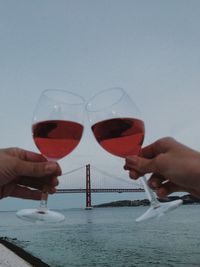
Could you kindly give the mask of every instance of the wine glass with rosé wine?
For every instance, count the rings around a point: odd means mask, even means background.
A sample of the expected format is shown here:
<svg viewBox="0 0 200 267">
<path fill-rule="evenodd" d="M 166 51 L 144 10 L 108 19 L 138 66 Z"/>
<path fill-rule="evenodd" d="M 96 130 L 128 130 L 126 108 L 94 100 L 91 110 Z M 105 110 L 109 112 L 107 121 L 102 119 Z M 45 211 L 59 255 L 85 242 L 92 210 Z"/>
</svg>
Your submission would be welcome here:
<svg viewBox="0 0 200 267">
<path fill-rule="evenodd" d="M 113 88 L 107 89 L 100 92 L 93 96 L 86 104 L 86 109 L 88 116 L 91 129 L 96 140 L 103 149 L 116 156 L 124 158 L 133 155 L 138 155 L 144 140 L 145 130 L 144 122 L 141 117 L 138 109 L 130 97 L 122 88 L 115 87 Z M 144 176 L 140 178 L 150 203 L 150 208 L 136 220 L 138 222 L 162 215 L 182 204 L 182 200 L 177 200 L 163 203 L 159 202 L 154 193 L 148 186 L 146 177 Z"/>
<path fill-rule="evenodd" d="M 85 108 L 85 101 L 81 96 L 64 90 L 54 89 L 47 89 L 42 92 L 37 104 L 33 115 L 32 128 L 32 133 L 35 144 L 43 156 L 49 161 L 56 162 L 71 153 L 76 148 L 80 141 L 83 133 L 83 116 Z M 44 186 L 43 190 L 40 205 L 37 209 L 25 209 L 18 211 L 16 215 L 20 218 L 32 222 L 55 223 L 64 221 L 65 217 L 63 214 L 47 209 L 47 205 L 48 193 Z"/>
</svg>

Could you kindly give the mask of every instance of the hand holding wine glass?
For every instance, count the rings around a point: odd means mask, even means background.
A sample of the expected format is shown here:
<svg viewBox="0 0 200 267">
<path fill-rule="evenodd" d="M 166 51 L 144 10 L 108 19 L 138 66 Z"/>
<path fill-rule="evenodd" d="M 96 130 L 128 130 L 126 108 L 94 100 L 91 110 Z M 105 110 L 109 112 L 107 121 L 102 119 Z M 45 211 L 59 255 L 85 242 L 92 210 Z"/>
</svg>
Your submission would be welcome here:
<svg viewBox="0 0 200 267">
<path fill-rule="evenodd" d="M 80 96 L 64 90 L 53 89 L 49 89 L 42 92 L 33 115 L 32 132 L 34 141 L 41 154 L 50 162 L 56 162 L 71 153 L 76 148 L 80 141 L 83 133 L 83 123 L 84 99 Z M 27 209 L 17 212 L 17 216 L 25 220 L 36 222 L 40 221 L 49 223 L 60 222 L 65 219 L 64 215 L 47 209 L 48 190 L 44 186 L 39 209 Z"/>
<path fill-rule="evenodd" d="M 97 141 L 103 149 L 112 154 L 119 157 L 125 158 L 132 155 L 138 155 L 141 149 L 145 132 L 144 123 L 138 109 L 129 96 L 122 88 L 110 88 L 112 89 L 105 90 L 98 93 L 89 100 L 86 107 L 92 131 Z M 173 201 L 169 203 L 160 203 L 155 196 L 152 190 L 148 187 L 147 182 L 145 177 L 142 177 L 141 180 L 151 205 L 149 209 L 141 216 L 136 221 L 142 221 L 157 216 L 159 216 L 179 206 L 183 201 L 179 200 Z"/>
<path fill-rule="evenodd" d="M 187 192 L 196 197 L 200 199 L 200 181 L 199 177 L 200 171 L 200 153 L 170 137 L 165 137 L 155 141 L 142 149 L 142 156 L 131 156 L 127 157 L 124 168 L 129 171 L 129 175 L 132 179 L 136 179 L 143 174 L 147 173 L 151 173 L 151 176 L 148 181 L 149 186 L 154 190 L 159 198 L 165 197 L 172 193 L 177 192 Z"/>
<path fill-rule="evenodd" d="M 48 189 L 48 193 L 55 193 L 56 187 L 58 183 L 57 176 L 61 175 L 61 169 L 57 163 L 47 162 L 41 154 L 26 150 L 21 148 L 8 148 L 0 149 L 0 199 L 7 197 L 15 197 L 24 199 L 28 199 L 39 200 L 41 197 L 41 191 L 45 184 Z"/>
</svg>

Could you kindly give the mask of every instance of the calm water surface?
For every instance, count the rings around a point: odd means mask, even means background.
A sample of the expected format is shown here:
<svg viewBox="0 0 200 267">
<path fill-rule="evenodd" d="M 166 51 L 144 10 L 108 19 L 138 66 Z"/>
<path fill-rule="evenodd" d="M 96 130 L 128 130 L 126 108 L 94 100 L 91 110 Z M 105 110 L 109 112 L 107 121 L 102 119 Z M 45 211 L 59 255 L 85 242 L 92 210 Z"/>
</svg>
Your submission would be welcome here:
<svg viewBox="0 0 200 267">
<path fill-rule="evenodd" d="M 66 216 L 66 222 L 58 225 L 37 225 L 22 221 L 15 217 L 15 212 L 1 212 L 0 235 L 19 239 L 25 249 L 41 259 L 53 267 L 77 267 L 81 266 L 86 267 L 126 267 L 154 267 L 158 266 L 165 267 L 195 267 L 200 266 L 200 205 L 190 205 L 181 207 L 167 215 L 160 218 L 136 224 L 135 219 L 147 209 L 146 207 L 102 208 L 90 210 L 77 209 L 62 211 Z"/>
</svg>

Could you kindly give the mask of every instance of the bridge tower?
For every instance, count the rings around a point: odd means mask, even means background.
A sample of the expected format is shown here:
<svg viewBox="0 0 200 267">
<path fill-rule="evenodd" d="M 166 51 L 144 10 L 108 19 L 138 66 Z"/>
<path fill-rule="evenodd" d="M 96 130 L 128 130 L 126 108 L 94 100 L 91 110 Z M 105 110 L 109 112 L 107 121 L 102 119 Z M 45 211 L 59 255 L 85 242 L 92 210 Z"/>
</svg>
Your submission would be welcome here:
<svg viewBox="0 0 200 267">
<path fill-rule="evenodd" d="M 91 181 L 90 168 L 90 164 L 87 164 L 86 167 L 86 209 L 92 209 L 91 200 Z"/>
</svg>

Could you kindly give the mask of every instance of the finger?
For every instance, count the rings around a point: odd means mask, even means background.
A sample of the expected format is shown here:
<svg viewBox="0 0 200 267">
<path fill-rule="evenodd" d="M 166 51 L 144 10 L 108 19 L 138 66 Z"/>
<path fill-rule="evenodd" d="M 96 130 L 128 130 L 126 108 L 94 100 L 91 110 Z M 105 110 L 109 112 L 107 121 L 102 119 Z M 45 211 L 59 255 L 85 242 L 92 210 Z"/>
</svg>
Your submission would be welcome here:
<svg viewBox="0 0 200 267">
<path fill-rule="evenodd" d="M 158 154 L 167 152 L 171 146 L 175 141 L 173 138 L 169 137 L 165 137 L 165 138 L 160 139 L 153 143 L 143 148 L 142 149 L 141 154 L 142 152 L 143 157 L 151 159 L 152 158 L 156 157 Z"/>
<path fill-rule="evenodd" d="M 183 192 L 186 190 L 182 190 L 184 189 L 180 187 L 173 183 L 169 181 L 163 184 L 157 189 L 155 191 L 158 197 L 162 198 L 165 197 L 170 194 L 176 192 Z"/>
<path fill-rule="evenodd" d="M 28 199 L 39 200 L 41 199 L 41 191 L 36 190 L 32 190 L 29 188 L 21 186 L 11 183 L 6 185 L 5 185 L 0 188 L 1 190 L 0 198 L 4 198 L 10 196 L 15 197 Z"/>
<path fill-rule="evenodd" d="M 21 159 L 26 161 L 37 162 L 46 162 L 47 160 L 43 155 L 30 151 L 22 150 L 21 155 Z"/>
<path fill-rule="evenodd" d="M 6 150 L 9 155 L 14 156 L 21 159 L 21 160 L 35 162 L 46 162 L 47 160 L 44 156 L 38 153 L 37 153 L 30 151 L 25 150 L 20 148 L 7 148 Z"/>
<path fill-rule="evenodd" d="M 135 168 L 131 168 L 130 165 L 126 164 L 124 166 L 124 170 L 128 170 L 129 172 L 129 176 L 130 178 L 135 180 L 144 175 L 144 174 L 139 172 L 135 170 L 133 169 Z"/>
<path fill-rule="evenodd" d="M 185 192 L 188 192 L 193 196 L 199 199 L 200 197 L 199 197 L 200 195 L 200 191 L 195 189 L 188 189 L 190 190 L 185 190 Z"/>
<path fill-rule="evenodd" d="M 48 185 L 50 189 L 51 188 L 56 187 L 59 183 L 58 178 L 56 177 L 44 177 L 36 179 L 35 177 L 22 177 L 18 180 L 17 184 L 30 187 L 36 189 L 42 190 L 43 188 L 43 187 Z"/>
<path fill-rule="evenodd" d="M 60 176 L 61 174 L 61 170 L 59 166 L 56 162 L 39 162 L 41 163 L 30 162 L 19 160 L 16 165 L 16 175 L 19 176 L 38 177 L 43 177 L 49 175 Z"/>
<path fill-rule="evenodd" d="M 194 189 L 190 189 L 183 187 L 177 185 L 168 180 L 167 181 L 163 179 L 159 179 L 164 181 L 158 186 L 160 187 L 154 188 L 156 193 L 159 198 L 163 198 L 173 193 L 178 192 L 187 192 L 196 197 L 199 198 L 199 190 Z M 153 178 L 154 180 L 154 177 Z"/>
<path fill-rule="evenodd" d="M 53 188 L 49 188 L 51 189 L 47 192 L 50 194 L 52 194 L 56 193 L 57 189 L 55 187 Z"/>
<path fill-rule="evenodd" d="M 51 180 L 51 186 L 54 187 L 58 186 L 59 185 L 59 181 L 57 177 L 53 177 Z"/>
<path fill-rule="evenodd" d="M 130 170 L 135 170 L 136 172 L 144 174 L 147 173 L 155 172 L 155 165 L 153 159 L 147 159 L 136 156 L 128 156 L 130 157 L 126 157 L 125 169 Z"/>
<path fill-rule="evenodd" d="M 130 170 L 132 171 L 129 171 L 129 176 L 130 178 L 135 180 L 139 178 L 140 177 L 139 173 L 134 170 Z"/>
<path fill-rule="evenodd" d="M 41 191 L 37 190 L 33 190 L 27 187 L 25 187 L 17 185 L 14 190 L 10 193 L 10 196 L 18 198 L 26 199 L 39 200 L 41 199 L 41 193 L 42 195 Z"/>
<path fill-rule="evenodd" d="M 162 176 L 154 173 L 153 175 L 152 173 L 152 175 L 148 181 L 148 183 L 149 187 L 150 187 L 154 190 L 155 190 L 161 187 L 164 181 L 165 183 L 166 181 L 166 179 Z"/>
</svg>

